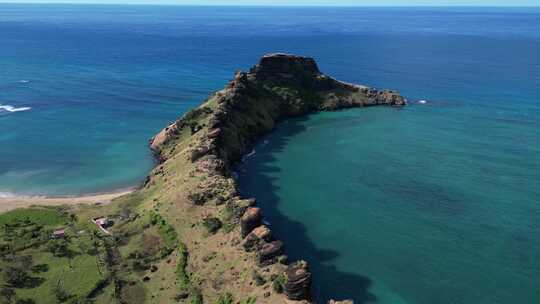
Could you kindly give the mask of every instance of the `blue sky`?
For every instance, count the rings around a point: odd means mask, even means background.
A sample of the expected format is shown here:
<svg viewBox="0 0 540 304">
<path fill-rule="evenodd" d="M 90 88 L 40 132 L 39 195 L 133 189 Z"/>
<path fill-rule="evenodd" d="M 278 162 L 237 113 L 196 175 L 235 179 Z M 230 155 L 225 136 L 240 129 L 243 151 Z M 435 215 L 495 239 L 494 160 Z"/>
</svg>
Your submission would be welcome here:
<svg viewBox="0 0 540 304">
<path fill-rule="evenodd" d="M 415 6 L 419 5 L 434 6 L 451 6 L 453 5 L 464 6 L 540 6 L 540 0 L 515 0 L 511 1 L 507 0 L 0 0 L 0 2 L 23 3 L 48 3 L 52 2 L 59 3 L 91 3 L 114 4 L 176 4 L 180 5 L 185 4 L 191 5 L 195 4 L 202 5 L 324 5 L 347 6 Z"/>
</svg>

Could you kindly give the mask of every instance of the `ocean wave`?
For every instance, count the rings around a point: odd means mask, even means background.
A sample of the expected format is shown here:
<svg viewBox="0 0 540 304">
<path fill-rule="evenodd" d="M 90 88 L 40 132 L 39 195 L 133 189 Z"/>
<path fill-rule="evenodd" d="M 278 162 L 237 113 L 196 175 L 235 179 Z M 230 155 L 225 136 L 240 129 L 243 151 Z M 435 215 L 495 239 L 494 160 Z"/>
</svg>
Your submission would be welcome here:
<svg viewBox="0 0 540 304">
<path fill-rule="evenodd" d="M 246 158 L 249 158 L 255 155 L 256 153 L 255 149 L 253 149 L 250 153 L 246 155 Z"/>
<path fill-rule="evenodd" d="M 418 103 L 421 104 L 426 104 L 427 102 L 427 100 L 419 100 Z"/>
<path fill-rule="evenodd" d="M 30 107 L 19 107 L 19 108 L 9 105 L 4 105 L 0 104 L 0 112 L 4 111 L 9 112 L 18 112 L 27 111 L 33 109 Z"/>
<path fill-rule="evenodd" d="M 0 198 L 13 198 L 18 197 L 14 194 L 9 192 L 0 192 Z"/>
<path fill-rule="evenodd" d="M 27 83 L 30 83 L 32 81 L 28 80 L 20 80 L 16 82 L 20 83 L 25 84 Z"/>
<path fill-rule="evenodd" d="M 256 153 L 256 152 L 254 148 L 249 154 L 243 156 L 242 158 L 242 162 L 244 162 L 249 158 L 255 155 Z"/>
</svg>

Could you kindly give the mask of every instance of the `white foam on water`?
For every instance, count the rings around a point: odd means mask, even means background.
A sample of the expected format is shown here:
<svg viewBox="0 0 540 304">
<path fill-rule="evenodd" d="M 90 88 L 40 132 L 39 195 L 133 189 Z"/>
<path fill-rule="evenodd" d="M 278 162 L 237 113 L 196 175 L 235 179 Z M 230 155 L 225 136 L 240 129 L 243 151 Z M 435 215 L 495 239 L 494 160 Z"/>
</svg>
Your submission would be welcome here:
<svg viewBox="0 0 540 304">
<path fill-rule="evenodd" d="M 256 152 L 254 148 L 249 154 L 243 156 L 242 158 L 242 162 L 244 162 L 249 158 L 256 154 Z"/>
<path fill-rule="evenodd" d="M 13 198 L 18 197 L 15 194 L 7 192 L 0 192 L 0 198 Z"/>
<path fill-rule="evenodd" d="M 30 80 L 19 80 L 18 83 L 24 83 L 22 84 L 30 83 Z"/>
<path fill-rule="evenodd" d="M 419 100 L 418 103 L 421 104 L 426 104 L 427 102 L 427 100 Z"/>
<path fill-rule="evenodd" d="M 8 192 L 0 192 L 0 200 L 3 199 L 22 199 L 41 198 L 46 198 L 46 196 L 30 195 L 29 193 L 28 195 L 24 194 L 19 194 Z"/>
<path fill-rule="evenodd" d="M 246 158 L 249 158 L 256 154 L 256 152 L 257 151 L 253 150 L 248 154 L 247 153 Z"/>
<path fill-rule="evenodd" d="M 13 106 L 9 105 L 4 105 L 0 104 L 0 113 L 1 111 L 12 112 L 18 112 L 27 111 L 33 109 L 30 107 L 21 107 L 17 108 Z"/>
</svg>

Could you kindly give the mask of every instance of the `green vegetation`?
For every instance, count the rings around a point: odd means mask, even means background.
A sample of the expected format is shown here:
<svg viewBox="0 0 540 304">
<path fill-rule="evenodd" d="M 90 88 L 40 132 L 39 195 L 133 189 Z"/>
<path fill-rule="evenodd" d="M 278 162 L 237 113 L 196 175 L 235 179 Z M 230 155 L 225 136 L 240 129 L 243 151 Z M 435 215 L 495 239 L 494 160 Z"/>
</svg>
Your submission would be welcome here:
<svg viewBox="0 0 540 304">
<path fill-rule="evenodd" d="M 217 233 L 220 228 L 221 230 L 222 226 L 222 222 L 217 218 L 205 218 L 203 221 L 203 225 L 206 229 L 208 233 L 213 234 Z"/>
<path fill-rule="evenodd" d="M 187 274 L 186 268 L 188 264 L 188 253 L 187 249 L 184 244 L 181 244 L 178 249 L 177 267 L 176 271 L 177 275 L 177 277 L 180 287 L 180 289 L 185 290 L 189 289 L 190 283 L 190 279 L 188 273 Z"/>
<path fill-rule="evenodd" d="M 240 304 L 256 304 L 257 300 L 257 298 L 255 297 L 250 297 L 246 299 L 241 301 Z"/>
<path fill-rule="evenodd" d="M 177 245 L 178 241 L 178 237 L 176 232 L 174 228 L 169 224 L 165 220 L 161 215 L 151 210 L 150 215 L 150 223 L 158 228 L 159 233 L 163 240 L 165 244 L 165 248 L 163 250 L 161 254 L 162 257 L 169 255 L 174 249 Z"/>
<path fill-rule="evenodd" d="M 233 304 L 234 302 L 234 300 L 232 294 L 228 293 L 227 293 L 223 295 L 220 295 L 218 299 L 216 304 Z"/>
<path fill-rule="evenodd" d="M 200 291 L 200 290 L 197 289 L 193 291 L 193 294 L 191 300 L 191 304 L 203 304 L 203 297 Z"/>
<path fill-rule="evenodd" d="M 0 215 L 0 222 L 2 226 L 0 232 L 0 262 L 2 291 L 0 297 L 0 301 L 8 303 L 15 301 L 19 303 L 49 303 L 73 301 L 88 297 L 106 277 L 108 273 L 101 263 L 103 249 L 100 244 L 94 244 L 93 234 L 87 233 L 79 233 L 75 222 L 77 218 L 72 216 L 61 208 L 30 208 L 32 209 L 16 210 Z M 52 231 L 57 228 L 64 228 L 65 234 L 56 239 L 52 237 Z"/>
<path fill-rule="evenodd" d="M 39 246 L 48 240 L 54 228 L 60 228 L 71 220 L 68 215 L 55 208 L 33 208 L 31 209 L 19 209 L 4 214 L 0 216 L 0 255 L 17 252 L 26 249 Z"/>
<path fill-rule="evenodd" d="M 176 231 L 161 215 L 154 211 L 142 213 L 137 210 L 139 198 L 128 197 L 117 205 L 101 209 L 81 208 L 75 217 L 67 208 L 35 208 L 16 210 L 0 215 L 0 303 L 110 303 L 114 301 L 129 303 L 144 303 L 146 291 L 140 282 L 147 271 L 157 268 L 153 265 L 172 253 L 177 246 L 178 238 Z M 99 216 L 107 216 L 114 220 L 113 235 L 107 235 L 100 231 L 90 220 Z M 53 231 L 61 229 L 65 232 L 53 237 Z"/>
<path fill-rule="evenodd" d="M 286 284 L 286 278 L 284 274 L 280 274 L 273 280 L 272 284 L 273 290 L 277 293 L 283 293 L 285 284 Z"/>
<path fill-rule="evenodd" d="M 224 206 L 226 207 L 222 209 L 220 218 L 222 222 L 222 228 L 225 233 L 228 233 L 234 230 L 238 221 L 241 216 L 247 205 L 229 203 Z"/>
<path fill-rule="evenodd" d="M 70 220 L 67 213 L 63 212 L 61 208 L 55 207 L 39 207 L 41 208 L 18 209 L 5 213 L 0 216 L 0 226 L 11 225 L 18 223 L 25 223 L 31 222 L 37 225 L 51 227 L 65 224 Z"/>
<path fill-rule="evenodd" d="M 231 304 L 235 303 L 233 296 L 229 293 L 225 293 L 227 294 L 223 294 L 218 297 L 216 304 Z M 249 297 L 237 303 L 241 304 L 255 304 L 257 298 L 255 297 Z"/>
</svg>

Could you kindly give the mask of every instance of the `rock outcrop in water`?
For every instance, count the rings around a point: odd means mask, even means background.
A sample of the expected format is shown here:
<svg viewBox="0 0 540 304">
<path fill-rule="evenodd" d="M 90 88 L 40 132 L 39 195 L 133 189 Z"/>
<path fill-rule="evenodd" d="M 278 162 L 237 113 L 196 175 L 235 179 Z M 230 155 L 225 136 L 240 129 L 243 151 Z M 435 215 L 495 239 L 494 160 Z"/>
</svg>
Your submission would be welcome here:
<svg viewBox="0 0 540 304">
<path fill-rule="evenodd" d="M 214 94 L 198 108 L 187 113 L 181 119 L 164 129 L 152 139 L 150 146 L 161 162 L 180 157 L 187 159 L 193 166 L 189 175 L 199 181 L 187 196 L 192 203 L 199 206 L 205 205 L 222 206 L 230 225 L 240 225 L 239 233 L 242 238 L 242 248 L 248 252 L 254 252 L 258 264 L 263 267 L 279 262 L 286 263 L 283 242 L 274 239 L 269 228 L 262 225 L 262 214 L 260 208 L 254 207 L 255 201 L 240 198 L 235 180 L 232 176 L 231 168 L 261 136 L 271 131 L 282 119 L 322 111 L 330 111 L 348 108 L 379 105 L 394 106 L 403 106 L 406 100 L 396 91 L 386 90 L 381 91 L 368 87 L 341 82 L 321 73 L 314 59 L 284 54 L 265 55 L 249 72 L 238 72 L 226 88 Z M 281 274 L 285 279 L 283 290 L 289 300 L 310 300 L 311 274 L 306 262 L 297 262 L 289 265 Z M 152 183 L 152 176 L 148 182 Z"/>
</svg>

